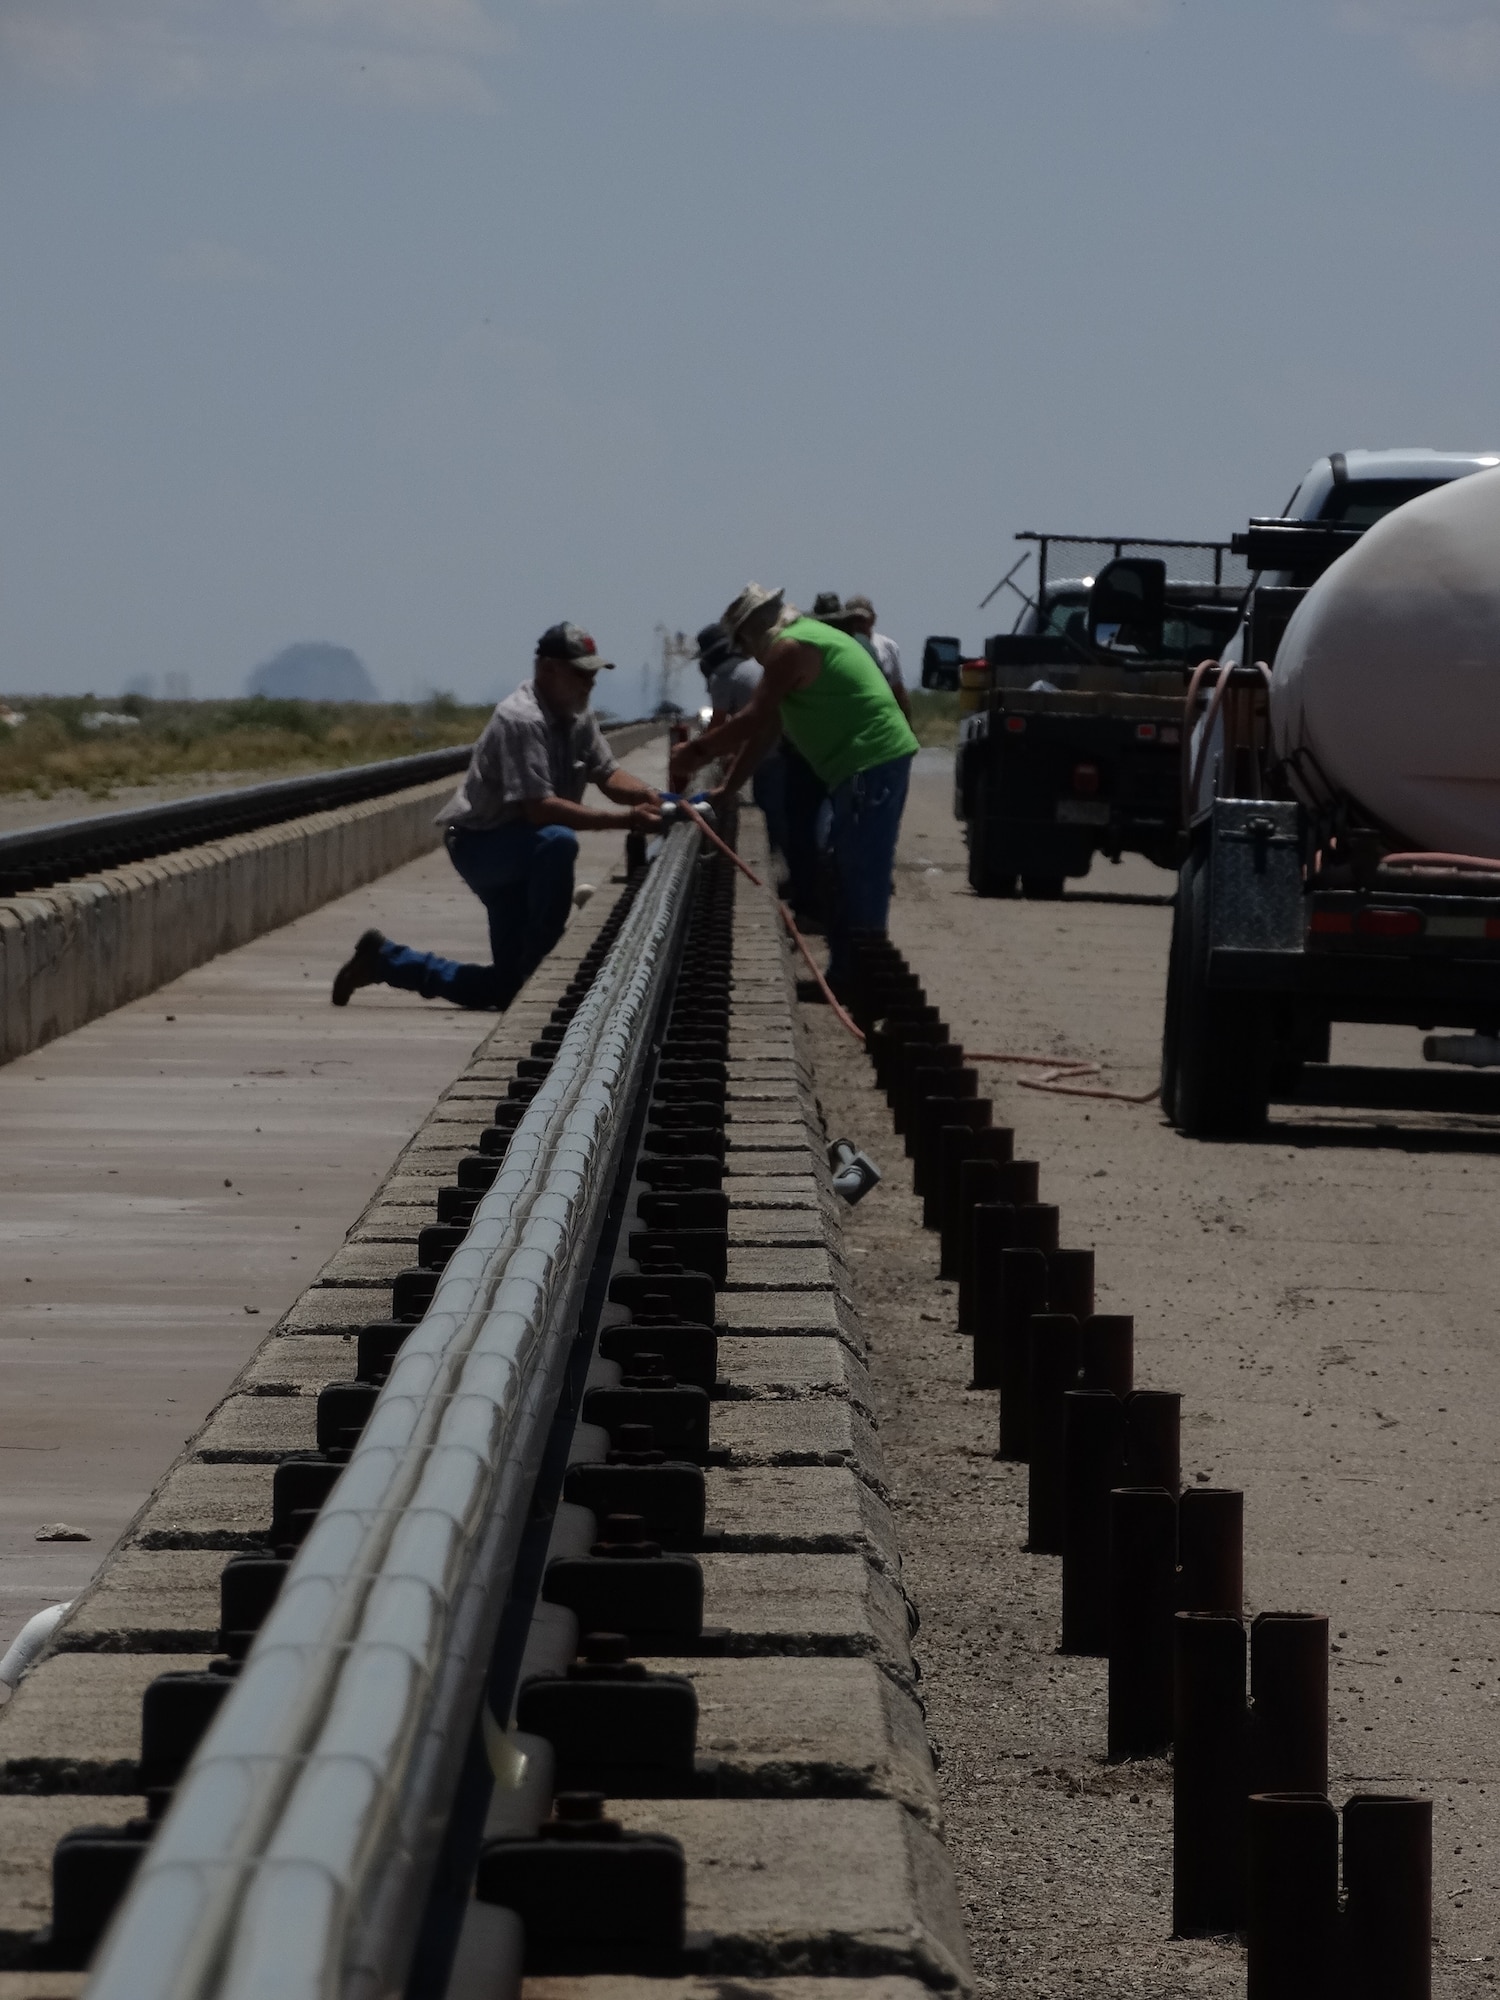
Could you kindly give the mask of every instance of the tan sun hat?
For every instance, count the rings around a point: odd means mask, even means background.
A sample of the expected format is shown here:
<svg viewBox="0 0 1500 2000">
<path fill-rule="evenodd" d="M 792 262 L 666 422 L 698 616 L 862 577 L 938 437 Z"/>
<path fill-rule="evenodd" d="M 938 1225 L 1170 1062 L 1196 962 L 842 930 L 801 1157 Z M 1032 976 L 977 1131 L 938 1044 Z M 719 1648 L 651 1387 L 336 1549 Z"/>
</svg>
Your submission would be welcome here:
<svg viewBox="0 0 1500 2000">
<path fill-rule="evenodd" d="M 770 606 L 779 611 L 785 597 L 785 588 L 770 590 L 752 581 L 732 602 L 723 615 L 722 623 L 731 637 L 736 636 L 741 628 L 752 616 Z"/>
</svg>

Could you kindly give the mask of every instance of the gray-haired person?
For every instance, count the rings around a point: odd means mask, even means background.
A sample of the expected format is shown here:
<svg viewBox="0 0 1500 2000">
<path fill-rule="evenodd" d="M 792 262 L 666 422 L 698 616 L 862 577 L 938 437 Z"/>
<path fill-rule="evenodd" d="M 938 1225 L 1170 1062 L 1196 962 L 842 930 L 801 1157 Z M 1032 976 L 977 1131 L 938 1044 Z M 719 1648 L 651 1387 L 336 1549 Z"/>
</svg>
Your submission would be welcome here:
<svg viewBox="0 0 1500 2000">
<path fill-rule="evenodd" d="M 843 625 L 865 644 L 886 678 L 906 719 L 910 723 L 912 716 L 910 698 L 904 681 L 899 647 L 894 639 L 876 629 L 876 613 L 871 600 L 865 595 L 857 594 L 846 598 L 843 608 Z"/>
<path fill-rule="evenodd" d="M 659 827 L 660 794 L 616 764 L 589 706 L 597 671 L 614 665 L 599 655 L 593 638 L 572 623 L 552 626 L 538 642 L 533 677 L 500 702 L 476 744 L 464 780 L 438 816 L 453 865 L 488 911 L 492 964 L 465 964 L 395 943 L 377 930 L 366 931 L 333 982 L 332 1004 L 344 1006 L 357 988 L 379 982 L 472 1009 L 504 1010 L 563 934 L 573 897 L 578 831 L 611 828 L 647 832 Z M 619 810 L 587 808 L 580 802 L 591 781 Z"/>
<path fill-rule="evenodd" d="M 720 622 L 703 627 L 697 635 L 698 661 L 710 700 L 710 727 L 715 727 L 739 712 L 753 699 L 763 675 L 760 665 L 741 651 Z M 764 815 L 769 845 L 791 864 L 792 857 L 786 820 L 786 745 L 778 740 L 758 758 L 751 781 L 753 799 Z"/>
</svg>

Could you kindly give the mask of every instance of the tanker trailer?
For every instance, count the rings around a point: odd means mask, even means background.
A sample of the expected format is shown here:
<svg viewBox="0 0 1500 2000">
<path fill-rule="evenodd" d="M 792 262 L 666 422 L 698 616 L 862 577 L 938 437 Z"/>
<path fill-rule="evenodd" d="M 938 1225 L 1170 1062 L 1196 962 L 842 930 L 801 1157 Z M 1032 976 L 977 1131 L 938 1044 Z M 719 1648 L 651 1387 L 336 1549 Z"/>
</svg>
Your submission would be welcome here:
<svg viewBox="0 0 1500 2000">
<path fill-rule="evenodd" d="M 1176 896 L 1163 1037 L 1162 1100 L 1170 1119 L 1191 1136 L 1245 1135 L 1263 1126 L 1269 1098 L 1307 1059 L 1326 1059 L 1331 1021 L 1368 1021 L 1461 1032 L 1428 1040 L 1429 1058 L 1500 1061 L 1500 471 L 1487 469 L 1411 500 L 1358 536 L 1317 523 L 1255 522 L 1242 544 L 1252 570 L 1313 573 L 1310 587 L 1252 590 L 1242 664 L 1204 663 L 1189 687 L 1184 782 L 1188 845 Z M 1257 644 L 1257 630 L 1281 633 L 1275 649 Z"/>
</svg>

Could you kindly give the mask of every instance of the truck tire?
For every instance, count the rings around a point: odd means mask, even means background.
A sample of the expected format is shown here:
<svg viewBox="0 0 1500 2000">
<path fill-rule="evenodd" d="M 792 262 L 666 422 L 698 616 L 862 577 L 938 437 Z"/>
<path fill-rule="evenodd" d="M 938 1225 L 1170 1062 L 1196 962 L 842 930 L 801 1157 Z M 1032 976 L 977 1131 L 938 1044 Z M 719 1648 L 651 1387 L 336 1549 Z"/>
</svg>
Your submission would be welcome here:
<svg viewBox="0 0 1500 2000">
<path fill-rule="evenodd" d="M 969 843 L 968 874 L 969 885 L 978 896 L 990 898 L 1011 896 L 1015 893 L 1016 881 L 1015 874 L 995 865 L 988 857 L 984 845 L 971 834 Z"/>
<path fill-rule="evenodd" d="M 1198 1138 L 1250 1137 L 1264 1128 L 1269 1100 L 1273 1039 L 1267 1011 L 1251 996 L 1213 992 L 1207 984 L 1208 938 L 1208 868 L 1202 864 L 1187 877 L 1182 912 L 1186 917 L 1179 967 L 1179 994 L 1175 1020 L 1174 1081 L 1170 1092 L 1172 1119 L 1187 1136 Z"/>
<path fill-rule="evenodd" d="M 966 822 L 969 885 L 977 895 L 984 897 L 1008 897 L 1015 893 L 1017 870 L 996 856 L 990 830 L 987 777 L 982 771 L 974 782 L 973 815 Z"/>
<path fill-rule="evenodd" d="M 1163 1111 L 1169 1122 L 1176 1124 L 1177 1078 L 1185 955 L 1191 926 L 1190 907 L 1193 877 L 1201 864 L 1199 856 L 1192 856 L 1180 870 L 1174 905 L 1163 1016 L 1162 1045 L 1159 1094 Z"/>
<path fill-rule="evenodd" d="M 1065 879 L 1063 875 L 1023 873 L 1021 879 L 1022 892 L 1028 900 L 1060 900 L 1064 893 Z"/>
</svg>

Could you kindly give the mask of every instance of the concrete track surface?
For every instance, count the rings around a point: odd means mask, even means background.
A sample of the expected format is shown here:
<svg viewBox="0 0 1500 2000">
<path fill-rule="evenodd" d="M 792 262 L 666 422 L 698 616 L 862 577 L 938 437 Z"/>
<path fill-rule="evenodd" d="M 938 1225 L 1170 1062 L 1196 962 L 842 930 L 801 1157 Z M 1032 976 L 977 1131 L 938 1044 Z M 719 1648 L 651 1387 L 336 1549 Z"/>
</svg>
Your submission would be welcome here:
<svg viewBox="0 0 1500 2000">
<path fill-rule="evenodd" d="M 1042 1200 L 1061 1204 L 1063 1242 L 1096 1248 L 1100 1310 L 1135 1314 L 1138 1384 L 1183 1392 L 1183 1478 L 1245 1489 L 1246 1608 L 1327 1612 L 1332 1624 L 1330 1781 L 1335 1802 L 1365 1788 L 1428 1792 L 1434 1800 L 1435 1993 L 1447 2000 L 1493 1992 L 1500 1952 L 1500 1572 L 1496 1557 L 1500 1351 L 1495 1322 L 1500 1116 L 1485 1080 L 1424 1075 L 1414 1030 L 1334 1029 L 1334 1068 L 1273 1117 L 1258 1143 L 1195 1144 L 1171 1131 L 1156 1108 L 1035 1093 L 998 1065 L 980 1076 L 1023 1156 L 1041 1162 Z M 1060 1562 L 1025 1554 L 1026 1467 L 996 1462 L 996 1397 L 967 1389 L 969 1344 L 953 1334 L 954 1287 L 935 1281 L 936 1252 L 867 1062 L 823 1008 L 806 1007 L 828 1126 L 864 1142 L 889 1177 L 850 1217 L 845 1233 L 872 1360 L 910 1587 L 923 1615 L 916 1643 L 950 1841 L 983 1990 L 1061 2000 L 1241 1994 L 1243 1955 L 1231 1942 L 1170 1941 L 1171 1795 L 1168 1765 L 1105 1763 L 1105 1662 L 1058 1656 Z M 1097 866 L 1060 904 L 981 900 L 967 889 L 947 755 L 923 753 L 906 818 L 891 932 L 966 1049 L 1095 1058 L 1126 1092 L 1154 1084 L 1173 879 L 1141 862 Z"/>
<path fill-rule="evenodd" d="M 278 1317 L 338 1245 L 413 1130 L 494 1024 L 493 1016 L 471 1015 L 388 988 L 363 989 L 345 1011 L 328 1005 L 331 977 L 365 927 L 464 958 L 488 958 L 484 913 L 440 849 L 0 1069 L 0 1356 L 7 1386 L 0 1414 L 0 1646 L 40 1606 L 76 1595 L 152 1487 Z M 620 860 L 619 834 L 583 835 L 578 877 L 612 898 L 607 876 Z M 632 752 L 627 766 L 659 780 L 665 761 L 660 744 Z M 37 1542 L 38 1529 L 63 1523 L 89 1541 Z"/>
<path fill-rule="evenodd" d="M 635 1633 L 650 1662 L 693 1681 L 699 1706 L 693 1773 L 611 1799 L 610 1814 L 632 1829 L 670 1834 L 685 1851 L 685 1977 L 622 1978 L 610 1969 L 527 1982 L 528 2000 L 961 2000 L 971 1981 L 949 1863 L 936 1836 L 935 1785 L 909 1653 L 910 1626 L 841 1234 L 780 928 L 768 898 L 745 885 L 725 897 L 722 868 L 690 984 L 674 998 L 668 1046 L 702 1049 L 713 956 L 730 969 L 722 1137 L 728 1226 L 722 1270 L 711 1285 L 716 1364 L 705 1447 L 702 1624 Z M 342 1243 L 265 1335 L 246 1369 L 142 1509 L 0 1721 L 0 1995 L 5 2000 L 75 1999 L 84 1976 L 23 1969 L 46 1963 L 53 1843 L 73 1826 L 122 1827 L 141 1813 L 141 1694 L 163 1673 L 202 1662 L 220 1642 L 219 1576 L 231 1551 L 251 1549 L 270 1514 L 276 1463 L 314 1442 L 318 1391 L 349 1376 L 353 1328 L 387 1321 L 439 1197 L 492 1125 L 497 1092 L 506 1091 L 616 897 L 612 889 L 592 903 L 515 1006 L 496 1023 L 417 1128 Z M 469 1907 L 452 2000 L 499 2000 L 511 1993 L 483 1907 Z M 527 1658 L 560 1669 L 573 1650 L 555 1598 L 535 1620 Z M 564 1503 L 549 1515 L 554 1556 L 585 1555 L 598 1525 L 582 1508 Z M 512 1831 L 524 1804 L 511 1765 L 491 1801 L 491 1831 Z M 654 1094 L 644 1144 L 681 1133 L 676 1098 Z M 594 1387 L 620 1387 L 620 1364 L 595 1356 Z M 614 1266 L 627 1287 L 640 1278 L 624 1252 Z M 351 1864 L 317 1855 L 344 1882 Z"/>
</svg>

